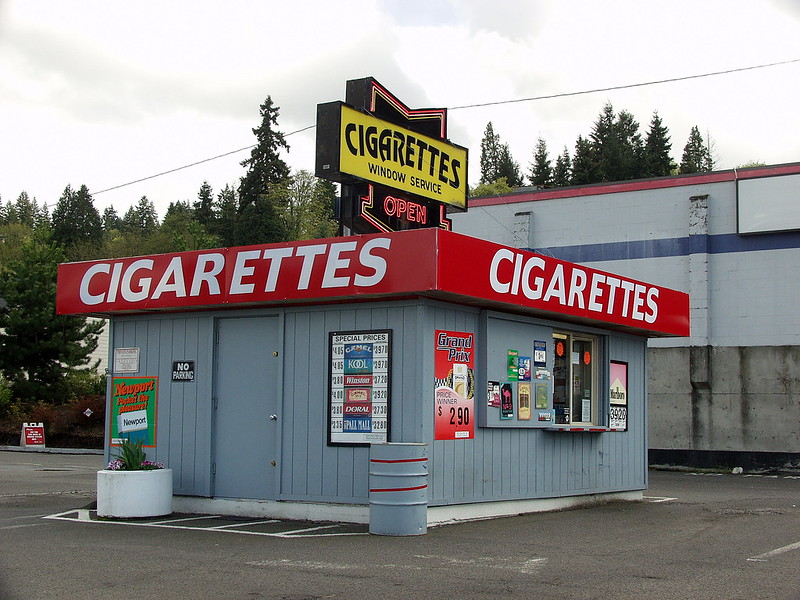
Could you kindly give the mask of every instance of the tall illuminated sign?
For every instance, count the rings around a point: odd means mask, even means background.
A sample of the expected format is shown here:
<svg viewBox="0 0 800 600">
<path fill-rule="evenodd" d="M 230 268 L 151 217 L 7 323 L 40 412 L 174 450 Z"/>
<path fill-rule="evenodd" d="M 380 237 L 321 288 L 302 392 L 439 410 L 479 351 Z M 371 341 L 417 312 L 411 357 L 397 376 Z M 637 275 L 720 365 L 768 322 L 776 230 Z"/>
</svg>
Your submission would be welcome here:
<svg viewBox="0 0 800 600">
<path fill-rule="evenodd" d="M 335 101 L 318 105 L 316 175 L 343 184 L 343 204 L 342 217 L 356 233 L 430 227 L 450 228 L 446 212 L 466 210 L 468 153 L 466 149 L 451 143 L 446 138 L 446 109 L 410 109 L 372 78 L 347 81 L 346 102 Z"/>
</svg>

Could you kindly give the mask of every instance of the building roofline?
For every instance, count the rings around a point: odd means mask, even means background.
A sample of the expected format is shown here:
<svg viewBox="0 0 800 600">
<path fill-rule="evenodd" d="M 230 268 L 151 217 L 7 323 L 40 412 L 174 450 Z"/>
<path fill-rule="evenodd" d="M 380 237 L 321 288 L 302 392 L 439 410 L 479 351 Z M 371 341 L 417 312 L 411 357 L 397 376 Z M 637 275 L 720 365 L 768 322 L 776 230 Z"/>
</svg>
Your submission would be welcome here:
<svg viewBox="0 0 800 600">
<path fill-rule="evenodd" d="M 800 173 L 800 163 L 787 163 L 785 164 L 701 173 L 595 184 L 546 189 L 526 187 L 504 194 L 476 197 L 468 199 L 468 207 L 479 207 L 554 199 L 628 192 L 736 181 L 738 180 L 796 174 Z"/>
</svg>

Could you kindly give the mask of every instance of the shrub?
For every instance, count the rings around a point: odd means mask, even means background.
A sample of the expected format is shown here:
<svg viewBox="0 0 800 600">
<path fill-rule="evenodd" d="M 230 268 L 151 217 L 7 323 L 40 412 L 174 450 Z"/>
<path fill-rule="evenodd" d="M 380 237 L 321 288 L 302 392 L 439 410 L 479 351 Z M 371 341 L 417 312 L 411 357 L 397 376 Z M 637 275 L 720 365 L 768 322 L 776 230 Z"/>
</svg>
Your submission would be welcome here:
<svg viewBox="0 0 800 600">
<path fill-rule="evenodd" d="M 106 400 L 104 395 L 89 395 L 78 399 L 70 403 L 67 408 L 69 413 L 69 419 L 73 427 L 77 429 L 97 428 L 98 427 L 103 428 L 105 424 L 105 412 Z"/>
<path fill-rule="evenodd" d="M 10 414 L 14 405 L 13 398 L 13 393 L 4 380 L 0 380 L 0 418 L 4 418 Z"/>
</svg>

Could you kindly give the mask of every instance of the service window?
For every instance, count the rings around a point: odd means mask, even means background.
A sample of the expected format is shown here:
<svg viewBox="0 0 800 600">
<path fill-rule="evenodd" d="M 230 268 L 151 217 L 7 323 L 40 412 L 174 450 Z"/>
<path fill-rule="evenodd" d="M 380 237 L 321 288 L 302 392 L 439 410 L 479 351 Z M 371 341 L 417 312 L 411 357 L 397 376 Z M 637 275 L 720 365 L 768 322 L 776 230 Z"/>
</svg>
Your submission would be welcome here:
<svg viewBox="0 0 800 600">
<path fill-rule="evenodd" d="M 554 356 L 553 363 L 553 405 L 556 424 L 573 424 L 596 425 L 598 417 L 597 388 L 598 337 L 567 332 L 554 332 L 553 337 Z"/>
</svg>

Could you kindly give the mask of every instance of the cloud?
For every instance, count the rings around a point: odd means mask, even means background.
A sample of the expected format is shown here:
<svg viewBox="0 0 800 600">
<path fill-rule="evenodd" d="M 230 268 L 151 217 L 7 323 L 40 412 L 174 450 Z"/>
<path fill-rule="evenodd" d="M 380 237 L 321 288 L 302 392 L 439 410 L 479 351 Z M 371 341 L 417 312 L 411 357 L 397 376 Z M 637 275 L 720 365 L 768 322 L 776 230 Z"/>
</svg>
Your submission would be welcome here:
<svg viewBox="0 0 800 600">
<path fill-rule="evenodd" d="M 251 129 L 259 125 L 259 106 L 269 94 L 280 109 L 279 128 L 286 134 L 314 125 L 317 103 L 344 99 L 346 80 L 374 76 L 411 107 L 454 107 L 542 96 L 681 76 L 796 57 L 800 10 L 795 0 L 772 0 L 756 3 L 739 0 L 676 0 L 670 5 L 621 0 L 609 4 L 576 0 L 529 2 L 506 0 L 344 0 L 334 3 L 300 0 L 288 3 L 236 0 L 222 4 L 205 0 L 135 3 L 82 0 L 79 4 L 38 0 L 0 0 L 0 164 L 4 170 L 0 192 L 8 199 L 23 189 L 45 201 L 55 200 L 68 182 L 97 190 L 194 162 L 254 143 Z M 723 169 L 756 157 L 767 162 L 789 162 L 800 157 L 800 143 L 783 132 L 796 129 L 795 83 L 800 64 L 728 76 L 564 98 L 499 104 L 450 111 L 449 138 L 471 150 L 471 181 L 477 182 L 480 141 L 489 120 L 525 171 L 538 136 L 546 140 L 553 156 L 567 146 L 572 153 L 576 136 L 588 134 L 605 101 L 633 113 L 643 132 L 657 109 L 671 133 L 676 161 L 693 124 L 716 139 Z M 162 214 L 170 200 L 193 198 L 204 178 L 217 189 L 241 176 L 243 153 L 102 195 L 97 202 L 113 202 L 120 210 L 144 195 L 159 203 Z M 315 133 L 312 129 L 288 137 L 291 151 L 285 158 L 293 168 L 313 169 Z"/>
</svg>

